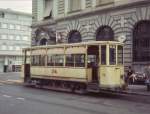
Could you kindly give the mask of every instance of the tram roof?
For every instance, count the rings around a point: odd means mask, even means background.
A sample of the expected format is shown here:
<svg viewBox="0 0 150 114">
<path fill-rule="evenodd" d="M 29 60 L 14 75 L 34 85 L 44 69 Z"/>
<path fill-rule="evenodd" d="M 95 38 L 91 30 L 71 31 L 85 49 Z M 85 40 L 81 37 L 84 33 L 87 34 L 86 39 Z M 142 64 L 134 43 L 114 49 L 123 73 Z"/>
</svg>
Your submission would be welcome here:
<svg viewBox="0 0 150 114">
<path fill-rule="evenodd" d="M 56 48 L 59 47 L 57 48 L 62 47 L 76 46 L 80 46 L 93 45 L 106 44 L 118 44 L 123 45 L 123 43 L 116 41 L 91 41 L 89 42 L 84 42 L 76 43 L 62 44 L 49 45 L 37 46 L 33 46 L 28 48 L 24 48 L 23 50 L 27 50 L 41 48 Z"/>
</svg>

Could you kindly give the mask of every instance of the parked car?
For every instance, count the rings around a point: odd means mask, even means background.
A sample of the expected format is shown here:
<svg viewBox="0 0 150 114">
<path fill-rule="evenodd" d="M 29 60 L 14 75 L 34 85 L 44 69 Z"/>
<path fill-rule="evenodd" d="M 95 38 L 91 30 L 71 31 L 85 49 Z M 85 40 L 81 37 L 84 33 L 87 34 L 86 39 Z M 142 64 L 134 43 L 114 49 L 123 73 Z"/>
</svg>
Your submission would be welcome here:
<svg viewBox="0 0 150 114">
<path fill-rule="evenodd" d="M 145 84 L 146 78 L 145 74 L 143 73 L 135 72 L 137 73 L 132 74 L 130 78 L 129 79 L 129 83 L 132 84 L 143 84 L 141 85 Z"/>
</svg>

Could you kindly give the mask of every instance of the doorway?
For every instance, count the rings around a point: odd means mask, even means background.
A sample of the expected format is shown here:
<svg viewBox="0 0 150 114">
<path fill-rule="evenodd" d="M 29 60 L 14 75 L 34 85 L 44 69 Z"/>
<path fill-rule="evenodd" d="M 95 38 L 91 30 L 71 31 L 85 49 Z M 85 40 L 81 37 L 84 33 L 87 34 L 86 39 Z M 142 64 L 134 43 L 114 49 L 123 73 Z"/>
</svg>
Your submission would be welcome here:
<svg viewBox="0 0 150 114">
<path fill-rule="evenodd" d="M 98 71 L 99 67 L 98 68 L 99 60 L 99 46 L 98 46 L 92 45 L 94 46 L 88 46 L 88 52 L 87 50 L 88 58 L 88 68 L 91 68 L 92 70 L 92 82 L 94 83 L 98 83 L 98 78 L 99 80 L 98 75 L 98 73 L 99 69 Z"/>
</svg>

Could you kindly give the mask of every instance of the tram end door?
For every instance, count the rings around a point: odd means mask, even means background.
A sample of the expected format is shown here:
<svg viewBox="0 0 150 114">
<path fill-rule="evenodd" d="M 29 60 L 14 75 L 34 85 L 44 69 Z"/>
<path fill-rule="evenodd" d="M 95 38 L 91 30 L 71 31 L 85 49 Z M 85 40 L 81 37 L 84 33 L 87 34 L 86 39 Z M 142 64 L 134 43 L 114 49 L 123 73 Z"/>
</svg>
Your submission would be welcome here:
<svg viewBox="0 0 150 114">
<path fill-rule="evenodd" d="M 88 68 L 90 68 L 92 72 L 91 75 L 92 75 L 91 78 L 91 83 L 99 83 L 99 66 L 98 68 L 99 62 L 99 46 L 94 45 L 92 46 L 88 46 L 87 56 L 88 58 L 87 57 L 88 64 Z"/>
<path fill-rule="evenodd" d="M 22 67 L 22 71 L 24 80 L 24 83 L 27 83 L 29 81 L 30 77 L 30 64 L 29 60 L 30 54 L 28 53 L 31 53 L 25 50 L 24 53 L 24 59 Z"/>
</svg>

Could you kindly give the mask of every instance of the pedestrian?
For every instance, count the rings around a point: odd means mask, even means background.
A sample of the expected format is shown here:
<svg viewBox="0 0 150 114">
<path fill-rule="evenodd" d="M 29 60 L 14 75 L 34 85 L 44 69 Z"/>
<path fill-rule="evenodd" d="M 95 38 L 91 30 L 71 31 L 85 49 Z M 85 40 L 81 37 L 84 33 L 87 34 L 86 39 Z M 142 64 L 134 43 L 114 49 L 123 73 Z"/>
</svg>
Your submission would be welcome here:
<svg viewBox="0 0 150 114">
<path fill-rule="evenodd" d="M 127 72 L 126 78 L 125 79 L 126 85 L 127 87 L 130 82 L 130 79 L 132 76 L 134 72 L 134 71 L 131 66 L 129 66 Z"/>
<path fill-rule="evenodd" d="M 150 91 L 150 64 L 146 65 L 146 66 L 144 70 L 144 73 L 146 77 L 146 82 L 145 82 L 147 87 L 147 91 Z"/>
</svg>

